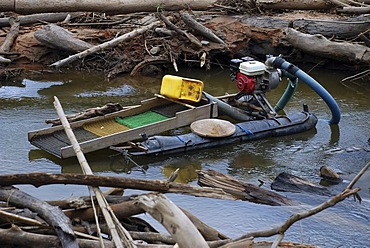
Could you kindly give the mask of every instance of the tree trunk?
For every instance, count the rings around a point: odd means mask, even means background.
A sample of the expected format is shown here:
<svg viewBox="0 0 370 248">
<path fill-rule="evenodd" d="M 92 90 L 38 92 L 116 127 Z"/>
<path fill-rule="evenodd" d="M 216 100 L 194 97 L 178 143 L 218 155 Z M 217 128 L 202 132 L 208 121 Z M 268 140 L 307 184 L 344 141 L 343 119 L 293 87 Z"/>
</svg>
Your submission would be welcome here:
<svg viewBox="0 0 370 248">
<path fill-rule="evenodd" d="M 286 35 L 285 39 L 293 45 L 297 49 L 312 55 L 346 62 L 353 62 L 370 63 L 370 48 L 362 45 L 349 43 L 350 42 L 334 42 L 327 39 L 321 35 L 311 35 L 302 33 L 291 28 L 287 28 L 286 31 Z"/>
<path fill-rule="evenodd" d="M 331 1 L 321 0 L 304 0 L 306 1 L 298 0 L 256 0 L 256 6 L 261 8 L 270 9 L 284 9 L 305 10 L 317 10 L 330 9 L 334 7 L 336 7 L 335 6 L 329 3 L 327 3 Z"/>
<path fill-rule="evenodd" d="M 57 25 L 53 24 L 45 25 L 42 29 L 37 30 L 34 35 L 37 40 L 43 44 L 48 47 L 54 48 L 71 52 L 80 52 L 88 49 L 94 46 L 81 40 L 74 37 L 72 33 L 65 29 Z"/>
<path fill-rule="evenodd" d="M 119 14 L 141 12 L 156 12 L 160 9 L 163 9 L 167 11 L 173 11 L 185 9 L 200 10 L 204 10 L 206 9 L 216 2 L 216 0 L 204 0 L 200 1 L 192 0 L 164 0 L 160 1 L 156 0 L 138 0 L 134 1 L 130 0 L 112 0 L 108 1 L 90 0 L 68 1 L 59 1 L 41 0 L 37 1 L 27 0 L 1 0 L 0 7 L 0 12 L 10 11 L 23 14 L 57 12 L 74 12 L 78 11 L 91 12 L 102 12 L 112 14 L 114 13 Z"/>
</svg>

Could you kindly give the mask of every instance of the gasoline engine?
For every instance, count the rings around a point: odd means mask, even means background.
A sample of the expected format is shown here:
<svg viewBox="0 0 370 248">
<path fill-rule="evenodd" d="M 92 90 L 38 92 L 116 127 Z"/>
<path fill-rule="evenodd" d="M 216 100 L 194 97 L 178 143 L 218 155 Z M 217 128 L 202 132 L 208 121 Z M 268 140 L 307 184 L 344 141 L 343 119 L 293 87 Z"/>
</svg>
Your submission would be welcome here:
<svg viewBox="0 0 370 248">
<path fill-rule="evenodd" d="M 281 80 L 281 70 L 266 66 L 264 63 L 255 60 L 249 57 L 245 57 L 240 59 L 232 59 L 230 65 L 231 75 L 231 79 L 236 85 L 240 92 L 234 96 L 234 101 L 228 104 L 236 105 L 243 108 L 249 114 L 255 118 L 259 119 L 261 118 L 272 117 L 277 114 L 266 98 L 265 93 L 273 89 L 275 89 Z"/>
</svg>

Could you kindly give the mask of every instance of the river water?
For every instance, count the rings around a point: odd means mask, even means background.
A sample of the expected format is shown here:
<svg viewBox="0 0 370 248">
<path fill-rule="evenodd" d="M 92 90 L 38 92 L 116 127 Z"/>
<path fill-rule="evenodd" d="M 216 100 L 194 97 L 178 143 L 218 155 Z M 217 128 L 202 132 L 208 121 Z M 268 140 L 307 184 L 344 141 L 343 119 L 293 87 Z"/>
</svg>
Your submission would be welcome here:
<svg viewBox="0 0 370 248">
<path fill-rule="evenodd" d="M 122 157 L 109 150 L 105 150 L 88 154 L 87 159 L 95 174 L 148 179 L 166 179 L 176 168 L 180 168 L 179 181 L 196 184 L 196 170 L 209 168 L 256 185 L 263 181 L 266 188 L 280 172 L 286 172 L 302 177 L 316 183 L 320 183 L 319 168 L 324 165 L 330 166 L 344 178 L 344 182 L 329 189 L 334 193 L 340 192 L 370 159 L 370 136 L 369 123 L 370 119 L 369 82 L 359 81 L 342 84 L 340 80 L 350 75 L 344 72 L 332 71 L 323 71 L 316 69 L 309 73 L 321 83 L 337 100 L 342 112 L 342 119 L 338 126 L 330 127 L 327 122 L 330 118 L 330 111 L 322 100 L 310 89 L 301 83 L 293 98 L 288 104 L 285 110 L 289 113 L 301 110 L 304 103 L 320 118 L 315 129 L 304 133 L 283 137 L 273 138 L 178 155 L 146 158 L 133 158 L 141 167 L 127 164 Z M 91 107 L 102 106 L 108 102 L 118 102 L 124 105 L 135 105 L 159 92 L 161 77 L 135 77 L 123 76 L 107 82 L 100 73 L 89 73 L 68 72 L 57 74 L 34 74 L 10 83 L 1 81 L 0 94 L 0 174 L 40 172 L 57 173 L 80 172 L 79 166 L 75 158 L 60 160 L 32 146 L 27 140 L 27 132 L 47 127 L 43 120 L 57 117 L 53 104 L 53 96 L 57 96 L 67 114 L 78 112 Z M 328 199 L 327 197 L 287 193 L 283 194 L 302 203 L 299 207 L 274 207 L 239 201 L 230 201 L 200 198 L 178 195 L 168 195 L 172 201 L 191 212 L 212 227 L 233 238 L 237 237 L 251 231 L 268 229 L 281 224 L 292 214 L 309 209 Z M 350 198 L 316 215 L 295 224 L 288 230 L 285 240 L 314 244 L 323 247 L 370 247 L 370 172 L 367 170 L 356 186 L 361 187 L 361 203 Z M 201 79 L 205 84 L 205 91 L 214 95 L 236 92 L 236 86 L 230 82 L 228 69 L 217 68 L 209 71 L 194 69 L 182 69 L 177 75 Z M 88 194 L 86 187 L 79 186 L 54 185 L 37 188 L 25 184 L 18 187 L 35 196 L 45 200 L 60 199 Z M 286 83 L 282 82 L 277 89 L 267 95 L 273 105 L 277 101 L 286 87 Z M 163 230 L 157 223 L 147 216 L 142 216 L 159 229 Z M 133 190 L 127 190 L 126 194 L 133 193 Z"/>
</svg>

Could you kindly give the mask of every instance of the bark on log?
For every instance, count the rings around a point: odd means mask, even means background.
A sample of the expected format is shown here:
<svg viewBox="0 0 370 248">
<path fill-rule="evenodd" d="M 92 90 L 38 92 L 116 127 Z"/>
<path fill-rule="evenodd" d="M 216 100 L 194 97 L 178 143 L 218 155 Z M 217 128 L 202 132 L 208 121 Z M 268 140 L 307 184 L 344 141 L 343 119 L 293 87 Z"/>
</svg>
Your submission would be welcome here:
<svg viewBox="0 0 370 248">
<path fill-rule="evenodd" d="M 243 17 L 240 21 L 248 25 L 260 28 L 279 29 L 285 29 L 289 27 L 299 30 L 303 33 L 314 34 L 320 34 L 324 36 L 329 38 L 334 37 L 341 39 L 352 39 L 361 33 L 366 32 L 370 27 L 370 22 L 368 17 L 366 16 L 348 17 L 350 18 L 325 17 L 325 19 L 319 18 L 298 18 L 300 17 L 293 18 L 288 15 L 281 17 L 264 16 L 254 17 Z"/>
<path fill-rule="evenodd" d="M 284 9 L 305 10 L 321 10 L 330 9 L 334 7 L 336 7 L 325 0 L 304 0 L 306 1 L 298 0 L 256 0 L 256 6 L 260 8 L 271 9 L 280 9 L 278 10 Z"/>
<path fill-rule="evenodd" d="M 13 227 L 9 229 L 0 229 L 0 245 L 9 245 L 12 247 L 27 247 L 40 248 L 61 247 L 58 237 L 50 235 L 44 235 L 25 232 L 20 229 L 16 227 Z M 99 241 L 90 240 L 84 239 L 77 239 L 78 245 L 77 247 L 84 248 L 93 248 L 100 247 Z M 113 242 L 108 241 L 104 241 L 105 248 L 114 248 Z"/>
<path fill-rule="evenodd" d="M 64 20 L 65 20 L 68 15 L 75 16 L 76 16 L 80 13 L 45 13 L 41 14 L 37 14 L 21 16 L 17 16 L 21 26 L 25 26 L 31 24 L 33 24 L 39 22 L 44 22 L 51 23 L 60 22 Z M 0 27 L 5 27 L 10 26 L 10 18 L 0 18 Z M 0 3 L 0 7 L 1 9 L 1 5 Z"/>
<path fill-rule="evenodd" d="M 204 26 L 195 20 L 187 13 L 181 13 L 181 16 L 186 25 L 192 29 L 194 29 L 197 33 L 210 40 L 211 41 L 221 44 L 226 45 L 224 41 L 216 35 L 208 28 Z"/>
<path fill-rule="evenodd" d="M 370 12 L 370 7 L 343 7 L 343 9 L 339 10 L 338 11 L 338 12 L 348 14 L 369 14 Z"/>
<path fill-rule="evenodd" d="M 370 63 L 370 48 L 362 45 L 349 43 L 350 42 L 334 42 L 327 39 L 321 35 L 311 35 L 302 33 L 291 28 L 287 28 L 285 32 L 286 36 L 285 39 L 293 45 L 297 49 L 312 55 L 346 62 L 351 62 Z"/>
<path fill-rule="evenodd" d="M 112 14 L 119 14 L 141 12 L 157 12 L 159 8 L 168 11 L 176 11 L 184 9 L 200 10 L 204 10 L 206 9 L 216 2 L 216 0 L 204 0 L 200 1 L 194 0 L 164 0 L 160 1 L 156 0 L 138 0 L 134 1 L 130 0 L 114 0 L 108 1 L 90 0 L 68 1 L 59 1 L 39 0 L 36 5 L 35 2 L 30 0 L 2 0 L 0 4 L 0 12 L 9 11 L 23 14 L 57 12 L 72 12 L 76 11 L 95 12 L 102 12 Z"/>
<path fill-rule="evenodd" d="M 58 207 L 54 207 L 50 205 L 45 202 L 35 198 L 17 189 L 12 187 L 8 188 L 0 187 L 0 200 L 7 202 L 10 204 L 18 207 L 27 208 L 34 212 L 38 213 L 46 222 L 54 228 L 61 242 L 63 247 L 73 248 L 74 247 L 78 248 L 78 246 L 70 221 L 63 213 Z"/>
<path fill-rule="evenodd" d="M 46 46 L 49 47 L 67 51 L 75 53 L 83 51 L 93 47 L 93 45 L 74 37 L 72 33 L 65 29 L 57 25 L 53 24 L 49 24 L 40 29 L 36 31 L 34 35 L 37 40 Z"/>
<path fill-rule="evenodd" d="M 234 200 L 238 198 L 226 193 L 222 190 L 218 189 L 203 187 L 195 187 L 191 185 L 179 183 L 156 180 L 146 180 L 127 178 L 107 176 L 86 175 L 78 174 L 58 174 L 36 173 L 29 173 L 27 174 L 0 175 L 0 185 L 5 186 L 20 184 L 30 184 L 37 187 L 50 184 L 71 184 L 122 188 L 128 188 L 142 190 L 156 191 L 166 193 L 177 193 L 221 199 Z"/>
<path fill-rule="evenodd" d="M 270 205 L 274 206 L 287 205 L 292 205 L 296 204 L 295 202 L 274 192 L 270 191 L 264 189 L 248 183 L 242 182 L 233 178 L 212 170 L 208 170 L 204 171 L 198 171 L 198 184 L 203 185 L 210 187 L 219 188 L 226 192 L 236 196 L 243 200 L 247 200 L 252 202 Z"/>
<path fill-rule="evenodd" d="M 155 21 L 148 25 L 138 29 L 136 29 L 119 37 L 109 41 L 96 46 L 94 46 L 82 52 L 72 55 L 67 58 L 56 62 L 51 65 L 57 67 L 57 68 L 70 63 L 78 59 L 80 59 L 100 51 L 104 49 L 113 47 L 124 41 L 126 41 L 146 32 L 147 31 L 160 25 L 161 21 Z"/>
<path fill-rule="evenodd" d="M 15 18 L 10 18 L 9 21 L 11 27 L 3 43 L 0 47 L 0 51 L 1 53 L 6 52 L 10 52 L 14 42 L 15 41 L 17 37 L 19 32 L 20 26 L 19 20 Z"/>
<path fill-rule="evenodd" d="M 162 194 L 149 194 L 147 195 L 139 196 L 136 203 L 150 214 L 166 228 L 173 238 L 177 243 L 179 247 L 208 247 L 207 243 L 193 224 L 179 208 L 175 204 Z"/>
<path fill-rule="evenodd" d="M 325 196 L 331 195 L 329 190 L 321 185 L 315 184 L 309 181 L 299 177 L 284 172 L 279 174 L 271 185 L 271 188 L 274 190 L 286 192 L 302 193 L 306 193 L 322 195 L 327 195 Z"/>
</svg>

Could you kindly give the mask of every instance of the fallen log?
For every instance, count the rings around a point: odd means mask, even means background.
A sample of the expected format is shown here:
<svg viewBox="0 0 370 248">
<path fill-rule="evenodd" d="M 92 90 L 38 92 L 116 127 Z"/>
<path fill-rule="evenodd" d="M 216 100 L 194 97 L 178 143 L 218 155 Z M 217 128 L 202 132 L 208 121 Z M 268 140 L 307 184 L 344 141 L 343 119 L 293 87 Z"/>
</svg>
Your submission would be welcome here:
<svg viewBox="0 0 370 248">
<path fill-rule="evenodd" d="M 119 14 L 141 12 L 156 12 L 160 9 L 164 9 L 167 11 L 176 11 L 184 9 L 200 10 L 204 10 L 208 8 L 217 1 L 215 0 L 205 0 L 201 1 L 191 0 L 164 0 L 160 1 L 156 0 L 138 0 L 134 1 L 130 0 L 112 0 L 108 1 L 90 0 L 68 1 L 59 1 L 39 0 L 36 5 L 33 1 L 25 0 L 2 0 L 0 3 L 0 12 L 10 11 L 22 14 L 40 13 L 59 12 L 74 12 L 78 11 L 107 13 L 112 14 Z"/>
<path fill-rule="evenodd" d="M 291 28 L 285 29 L 285 39 L 289 42 L 297 49 L 312 55 L 336 60 L 345 62 L 370 63 L 370 48 L 362 45 L 349 43 L 350 42 L 337 42 L 331 41 L 319 34 L 315 35 L 311 35 L 302 33 Z"/>
<path fill-rule="evenodd" d="M 36 213 L 42 218 L 51 226 L 54 228 L 58 236 L 63 247 L 73 248 L 78 246 L 72 227 L 70 220 L 68 219 L 58 207 L 51 206 L 45 202 L 35 198 L 13 187 L 0 187 L 0 200 L 6 202 L 11 205 L 23 208 L 27 208 Z"/>
<path fill-rule="evenodd" d="M 11 27 L 3 43 L 0 47 L 0 51 L 1 53 L 6 52 L 10 52 L 14 42 L 19 34 L 20 24 L 19 20 L 16 18 L 10 18 L 9 21 Z"/>
<path fill-rule="evenodd" d="M 126 188 L 142 190 L 156 191 L 164 193 L 177 193 L 221 199 L 236 200 L 238 198 L 224 192 L 223 190 L 205 187 L 197 187 L 187 184 L 163 181 L 159 180 L 145 180 L 119 177 L 105 176 L 89 175 L 75 174 L 58 174 L 36 173 L 28 173 L 26 174 L 0 175 L 0 185 L 5 186 L 21 184 L 30 184 L 37 187 L 50 184 L 71 184 L 122 188 Z"/>
<path fill-rule="evenodd" d="M 284 15 L 276 17 L 274 16 L 243 17 L 240 21 L 249 26 L 272 29 L 285 29 L 289 27 L 296 29 L 303 33 L 312 34 L 320 34 L 331 39 L 333 37 L 341 39 L 352 39 L 361 33 L 366 32 L 370 27 L 370 22 L 368 17 L 363 15 L 354 17 L 338 18 L 338 16 L 328 15 L 319 18 L 314 16 L 310 17 L 290 14 L 291 15 Z"/>
<path fill-rule="evenodd" d="M 21 26 L 24 26 L 40 22 L 44 22 L 51 23 L 60 22 L 66 19 L 69 14 L 73 17 L 79 15 L 79 13 L 44 13 L 42 14 L 34 14 L 30 15 L 20 16 L 17 17 Z M 7 18 L 0 18 L 0 27 L 5 27 L 10 26 L 10 18 L 13 18 L 11 17 Z M 1 5 L 0 3 L 0 7 L 1 9 Z"/>
<path fill-rule="evenodd" d="M 274 192 L 270 191 L 264 189 L 248 183 L 242 182 L 231 177 L 222 174 L 213 170 L 209 170 L 203 171 L 198 171 L 198 184 L 204 186 L 219 188 L 226 192 L 238 197 L 243 200 L 247 200 L 252 202 L 270 205 L 276 206 L 285 205 L 292 205 L 296 204 L 295 202 Z"/>
<path fill-rule="evenodd" d="M 325 0 L 307 0 L 303 1 L 299 0 L 256 0 L 255 3 L 257 7 L 267 9 L 272 9 L 279 10 L 283 9 L 304 10 L 326 10 L 335 7 L 335 5 L 334 5 L 329 2 Z"/>
<path fill-rule="evenodd" d="M 75 52 L 73 53 L 84 51 L 94 46 L 75 37 L 72 33 L 65 29 L 57 25 L 53 24 L 49 24 L 38 30 L 34 34 L 35 38 L 41 43 L 46 46 L 52 48 L 71 52 Z"/>
<path fill-rule="evenodd" d="M 79 53 L 72 55 L 67 58 L 58 61 L 52 64 L 51 66 L 55 66 L 57 68 L 73 62 L 74 61 L 78 59 L 81 59 L 87 56 L 91 55 L 104 49 L 113 47 L 124 41 L 126 41 L 132 39 L 132 38 L 144 33 L 149 30 L 155 28 L 161 24 L 161 22 L 159 21 L 155 21 L 148 25 L 138 29 L 136 29 L 130 32 L 116 38 L 107 42 L 92 47 Z"/>
<path fill-rule="evenodd" d="M 304 179 L 287 173 L 285 172 L 281 172 L 275 179 L 271 185 L 272 190 L 287 192 L 302 193 L 307 193 L 314 194 L 323 195 L 327 196 L 332 194 L 330 192 L 327 188 Z"/>
</svg>

